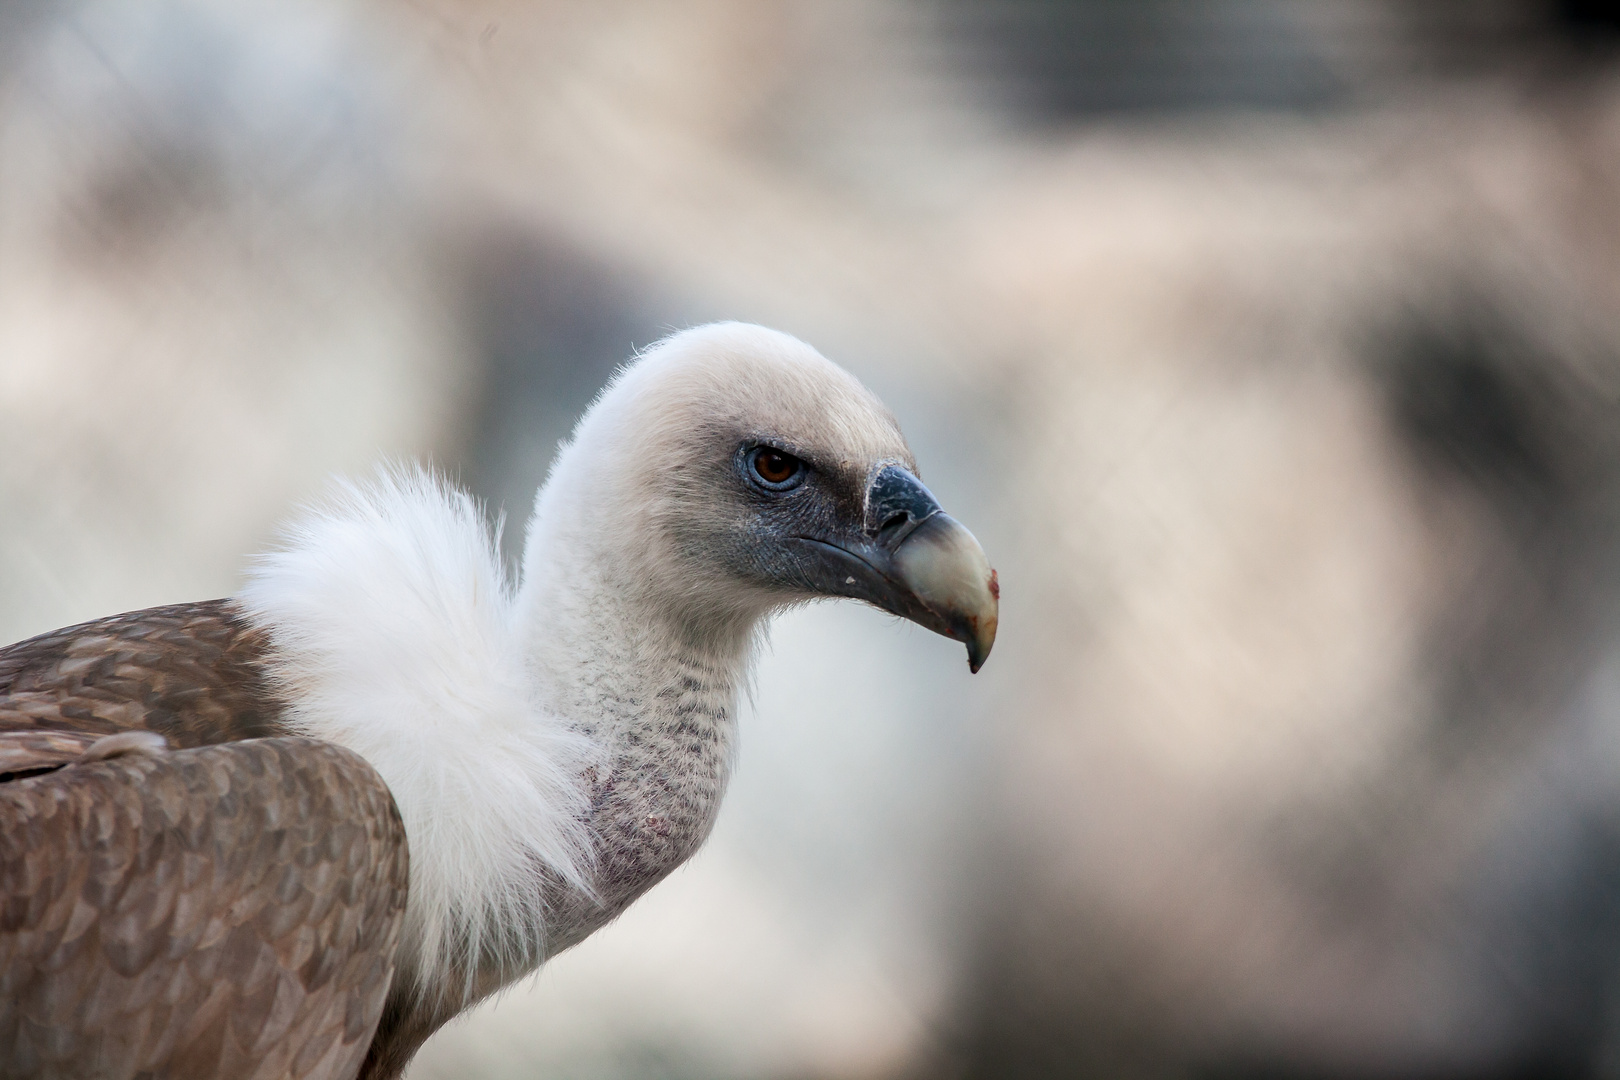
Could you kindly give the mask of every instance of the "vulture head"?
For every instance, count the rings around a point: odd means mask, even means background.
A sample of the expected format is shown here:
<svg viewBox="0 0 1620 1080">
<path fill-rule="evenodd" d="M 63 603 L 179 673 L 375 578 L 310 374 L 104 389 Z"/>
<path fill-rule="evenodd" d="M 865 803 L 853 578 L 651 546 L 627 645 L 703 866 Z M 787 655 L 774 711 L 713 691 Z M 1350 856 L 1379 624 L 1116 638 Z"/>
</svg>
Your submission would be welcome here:
<svg viewBox="0 0 1620 1080">
<path fill-rule="evenodd" d="M 616 596 L 633 597 L 649 617 L 706 638 L 721 648 L 773 609 L 821 597 L 859 599 L 966 644 L 971 670 L 978 672 L 996 637 L 999 590 L 995 574 L 973 535 L 946 512 L 920 480 L 914 458 L 892 413 L 856 379 L 792 336 L 753 325 L 726 323 L 701 327 L 667 338 L 618 375 L 583 418 L 539 497 L 527 545 L 531 574 L 561 550 L 588 552 Z"/>
</svg>

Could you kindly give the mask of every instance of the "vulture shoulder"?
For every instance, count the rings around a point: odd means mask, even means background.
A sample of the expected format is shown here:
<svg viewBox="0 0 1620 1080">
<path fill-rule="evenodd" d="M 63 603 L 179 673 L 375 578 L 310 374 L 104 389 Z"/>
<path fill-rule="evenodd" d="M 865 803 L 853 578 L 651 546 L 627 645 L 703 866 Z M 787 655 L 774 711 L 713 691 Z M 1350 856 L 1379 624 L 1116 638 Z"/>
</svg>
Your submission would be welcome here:
<svg viewBox="0 0 1620 1080">
<path fill-rule="evenodd" d="M 291 733 L 281 723 L 283 704 L 267 680 L 263 662 L 268 643 L 265 633 L 248 622 L 230 600 L 215 600 L 146 609 L 63 628 L 0 649 L 0 733 L 21 731 L 105 734 L 144 729 L 162 734 L 173 747 L 183 748 Z"/>
<path fill-rule="evenodd" d="M 265 635 L 223 600 L 148 609 L 67 627 L 0 650 L 0 1074 L 35 1077 L 353 1077 L 365 1060 L 391 984 L 407 898 L 408 854 L 403 822 L 383 778 L 357 754 L 324 741 L 284 736 L 283 707 L 264 672 Z"/>
<path fill-rule="evenodd" d="M 408 889 L 405 830 L 385 784 L 360 757 L 340 747 L 304 738 L 272 738 L 164 752 L 156 738 L 102 737 L 45 728 L 0 734 L 0 765 L 10 776 L 0 787 L 0 1073 L 33 1077 L 139 1077 L 346 1078 L 355 1075 L 370 1045 L 390 984 Z"/>
</svg>

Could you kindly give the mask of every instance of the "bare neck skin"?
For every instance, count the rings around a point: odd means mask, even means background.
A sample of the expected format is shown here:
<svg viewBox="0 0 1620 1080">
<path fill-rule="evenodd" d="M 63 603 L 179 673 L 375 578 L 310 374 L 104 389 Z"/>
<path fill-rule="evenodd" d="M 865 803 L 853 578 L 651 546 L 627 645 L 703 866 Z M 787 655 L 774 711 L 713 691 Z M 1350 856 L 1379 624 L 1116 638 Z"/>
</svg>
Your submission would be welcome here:
<svg viewBox="0 0 1620 1080">
<path fill-rule="evenodd" d="M 574 494 L 564 485 L 542 494 L 528 548 L 552 553 L 548 559 L 529 558 L 517 609 L 524 623 L 520 631 L 533 688 L 539 702 L 588 738 L 598 753 L 581 778 L 590 795 L 588 828 L 594 851 L 594 898 L 559 888 L 551 899 L 545 950 L 547 956 L 569 947 L 612 918 L 696 851 L 711 830 L 731 770 L 737 691 L 745 680 L 755 632 L 765 612 L 747 607 L 722 612 L 715 603 L 694 607 L 682 598 L 649 594 L 644 561 L 657 557 L 643 548 L 626 550 L 619 540 L 627 531 L 609 526 L 562 537 L 551 521 L 579 522 L 581 515 L 551 515 L 548 503 Z"/>
</svg>

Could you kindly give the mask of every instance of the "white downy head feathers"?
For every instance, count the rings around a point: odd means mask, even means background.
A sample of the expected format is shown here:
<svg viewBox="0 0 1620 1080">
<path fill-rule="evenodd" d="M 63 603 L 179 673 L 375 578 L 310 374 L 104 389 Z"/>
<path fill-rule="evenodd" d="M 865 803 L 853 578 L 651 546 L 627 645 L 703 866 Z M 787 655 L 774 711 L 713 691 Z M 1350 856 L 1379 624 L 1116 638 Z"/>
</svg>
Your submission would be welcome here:
<svg viewBox="0 0 1620 1080">
<path fill-rule="evenodd" d="M 713 554 L 706 533 L 728 528 L 732 510 L 717 498 L 713 475 L 734 450 L 736 436 L 758 435 L 787 446 L 816 451 L 828 461 L 867 467 L 888 460 L 916 469 L 894 414 L 857 379 L 793 336 L 751 324 L 728 322 L 697 327 L 662 340 L 620 371 L 598 397 L 559 452 L 527 530 L 523 607 L 546 619 L 577 581 L 576 573 L 612 571 L 614 593 L 635 596 L 645 613 L 711 635 L 714 648 L 728 651 L 785 597 L 747 584 Z M 567 570 L 546 581 L 540 571 L 577 559 Z"/>
</svg>

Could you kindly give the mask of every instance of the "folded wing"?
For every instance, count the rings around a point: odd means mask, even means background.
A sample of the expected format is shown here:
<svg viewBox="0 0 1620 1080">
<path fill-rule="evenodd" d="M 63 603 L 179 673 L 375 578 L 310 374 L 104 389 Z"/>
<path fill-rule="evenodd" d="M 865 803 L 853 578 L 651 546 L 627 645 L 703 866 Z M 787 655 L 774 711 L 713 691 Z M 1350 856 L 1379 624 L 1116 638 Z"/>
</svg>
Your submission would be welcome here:
<svg viewBox="0 0 1620 1080">
<path fill-rule="evenodd" d="M 406 901 L 407 849 L 401 821 L 383 781 L 358 755 L 316 740 L 273 737 L 169 752 L 136 743 L 104 757 L 73 755 L 99 740 L 54 733 L 0 732 L 0 861 L 0 1054 L 8 1075 L 51 1077 L 166 1075 L 202 1078 L 353 1077 L 361 1067 L 387 996 Z"/>
<path fill-rule="evenodd" d="M 31 1077 L 350 1078 L 361 1069 L 390 988 L 405 908 L 409 864 L 402 822 L 385 783 L 361 757 L 328 743 L 289 736 L 261 661 L 267 642 L 226 600 L 142 610 L 60 630 L 0 650 L 0 1063 L 0 1074 Z"/>
</svg>

